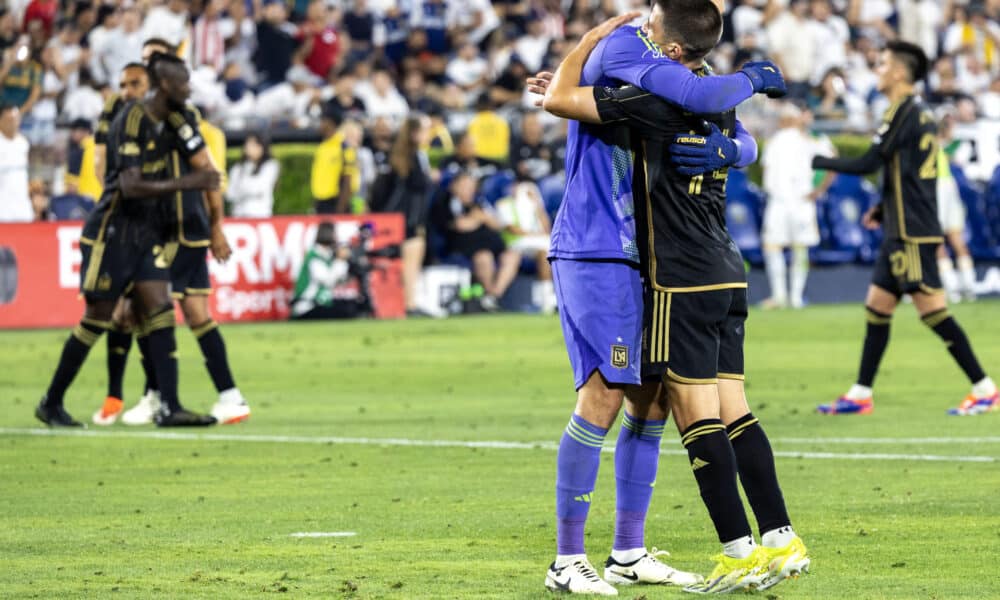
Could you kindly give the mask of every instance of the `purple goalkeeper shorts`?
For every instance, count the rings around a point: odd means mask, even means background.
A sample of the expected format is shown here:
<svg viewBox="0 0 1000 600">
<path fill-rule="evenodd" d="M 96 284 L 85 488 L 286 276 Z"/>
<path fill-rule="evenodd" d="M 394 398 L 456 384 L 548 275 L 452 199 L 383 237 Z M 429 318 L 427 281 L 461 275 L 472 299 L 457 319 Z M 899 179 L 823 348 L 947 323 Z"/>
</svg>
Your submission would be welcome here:
<svg viewBox="0 0 1000 600">
<path fill-rule="evenodd" d="M 577 390 L 583 385 L 595 370 L 599 370 L 610 384 L 641 384 L 640 367 L 643 303 L 642 285 L 638 268 L 622 262 L 554 259 L 552 263 L 553 277 L 558 303 L 560 319 Z"/>
</svg>

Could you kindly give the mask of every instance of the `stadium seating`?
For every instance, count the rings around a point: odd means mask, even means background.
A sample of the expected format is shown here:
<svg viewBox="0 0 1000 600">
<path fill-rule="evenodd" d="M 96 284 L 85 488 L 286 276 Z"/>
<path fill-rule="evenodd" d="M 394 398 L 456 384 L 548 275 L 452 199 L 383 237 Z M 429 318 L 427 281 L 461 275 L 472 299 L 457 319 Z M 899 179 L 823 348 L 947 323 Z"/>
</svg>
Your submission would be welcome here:
<svg viewBox="0 0 1000 600">
<path fill-rule="evenodd" d="M 990 205 L 996 206 L 1000 200 L 1000 195 L 990 190 L 997 190 L 999 183 L 996 174 L 984 194 L 976 184 L 968 179 L 962 169 L 956 165 L 952 165 L 952 173 L 958 186 L 961 198 L 966 211 L 966 236 L 970 251 L 976 259 L 999 258 L 1000 254 L 998 250 L 998 233 L 991 225 Z"/>
<path fill-rule="evenodd" d="M 868 208 L 878 202 L 878 196 L 871 184 L 858 176 L 839 175 L 834 181 L 827 194 L 818 204 L 818 217 L 821 235 L 821 244 L 811 252 L 812 260 L 818 264 L 836 264 L 855 261 L 869 263 L 874 260 L 878 242 L 861 224 L 861 218 Z"/>
<path fill-rule="evenodd" d="M 762 245 L 760 231 L 762 208 L 766 196 L 758 187 L 749 180 L 743 170 L 730 169 L 726 192 L 727 196 L 726 219 L 730 233 L 746 260 L 755 265 L 761 265 L 763 261 Z"/>
</svg>

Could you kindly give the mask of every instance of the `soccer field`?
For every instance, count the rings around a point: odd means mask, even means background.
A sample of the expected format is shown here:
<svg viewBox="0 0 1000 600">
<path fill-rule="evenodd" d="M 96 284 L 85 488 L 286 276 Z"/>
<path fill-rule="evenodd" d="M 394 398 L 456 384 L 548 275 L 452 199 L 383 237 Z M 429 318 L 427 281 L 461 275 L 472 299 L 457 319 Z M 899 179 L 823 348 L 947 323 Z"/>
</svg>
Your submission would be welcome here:
<svg viewBox="0 0 1000 600">
<path fill-rule="evenodd" d="M 0 332 L 0 598 L 243 598 L 285 593 L 289 597 L 362 598 L 545 598 L 544 573 L 554 554 L 554 450 L 576 398 L 556 317 L 507 315 L 435 321 L 275 324 L 223 326 L 234 371 L 255 412 L 245 425 L 183 431 L 117 426 L 46 437 L 31 414 L 57 360 L 66 331 Z M 789 511 L 813 558 L 812 573 L 757 595 L 768 598 L 1000 598 L 1000 578 L 994 566 L 1000 544 L 1000 414 L 951 419 L 943 413 L 967 392 L 967 382 L 936 337 L 915 318 L 912 307 L 902 306 L 876 391 L 876 411 L 867 417 L 821 417 L 813 406 L 833 398 L 853 382 L 864 324 L 861 305 L 811 308 L 802 312 L 754 312 L 748 324 L 747 367 L 750 402 L 772 439 Z M 705 572 L 719 546 L 673 427 L 664 437 L 663 456 L 647 529 L 647 544 L 670 550 L 674 567 Z M 983 302 L 954 308 L 989 373 L 1000 374 L 1000 303 Z M 588 525 L 588 553 L 595 564 L 604 564 L 613 534 L 614 487 L 612 454 L 605 454 Z M 180 330 L 182 402 L 204 411 L 216 400 L 192 335 Z M 87 421 L 103 400 L 105 380 L 103 339 L 66 398 L 70 413 Z M 685 595 L 674 588 L 619 588 L 624 598 L 679 598 Z M 126 378 L 129 406 L 138 398 L 142 381 L 138 360 L 131 360 Z M 296 533 L 354 533 L 349 537 L 292 537 Z"/>
</svg>

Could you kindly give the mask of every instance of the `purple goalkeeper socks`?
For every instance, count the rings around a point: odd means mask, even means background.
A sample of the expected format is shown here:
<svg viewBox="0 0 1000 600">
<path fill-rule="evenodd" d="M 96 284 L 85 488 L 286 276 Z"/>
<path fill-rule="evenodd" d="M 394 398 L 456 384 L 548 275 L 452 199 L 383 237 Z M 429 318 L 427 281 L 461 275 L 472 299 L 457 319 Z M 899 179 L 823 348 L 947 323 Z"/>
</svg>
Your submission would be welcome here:
<svg viewBox="0 0 1000 600">
<path fill-rule="evenodd" d="M 665 420 L 644 420 L 635 418 L 625 412 L 615 452 L 616 494 L 616 516 L 614 550 L 626 550 L 644 548 L 644 527 L 658 468 L 660 443 L 665 425 Z"/>
<path fill-rule="evenodd" d="M 574 413 L 561 438 L 557 459 L 556 498 L 557 532 L 557 555 L 584 554 L 584 529 L 598 472 L 601 449 L 607 430 L 592 424 Z"/>
</svg>

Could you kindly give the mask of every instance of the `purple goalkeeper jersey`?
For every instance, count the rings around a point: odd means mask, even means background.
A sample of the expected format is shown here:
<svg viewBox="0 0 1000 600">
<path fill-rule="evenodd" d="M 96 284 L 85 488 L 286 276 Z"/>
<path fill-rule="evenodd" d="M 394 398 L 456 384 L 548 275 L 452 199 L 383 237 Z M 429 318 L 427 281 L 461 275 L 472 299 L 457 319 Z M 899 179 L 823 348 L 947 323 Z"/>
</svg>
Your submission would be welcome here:
<svg viewBox="0 0 1000 600">
<path fill-rule="evenodd" d="M 566 259 L 615 259 L 639 263 L 632 192 L 632 151 L 627 127 L 593 125 L 570 120 L 566 151 L 566 186 L 562 202 L 552 227 L 550 257 Z M 616 86 L 625 83 L 635 85 L 695 113 L 718 113 L 727 111 L 752 95 L 753 91 L 749 78 L 741 73 L 724 76 L 700 78 L 685 66 L 666 57 L 636 26 L 623 26 L 600 42 L 589 57 L 584 67 L 581 82 L 583 86 L 599 85 Z"/>
</svg>

